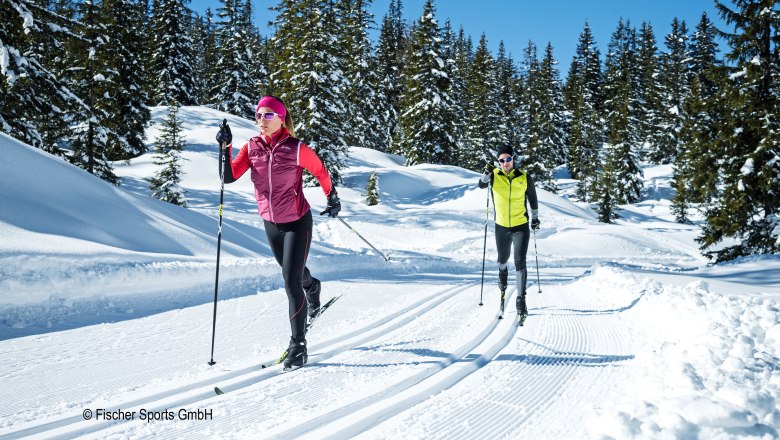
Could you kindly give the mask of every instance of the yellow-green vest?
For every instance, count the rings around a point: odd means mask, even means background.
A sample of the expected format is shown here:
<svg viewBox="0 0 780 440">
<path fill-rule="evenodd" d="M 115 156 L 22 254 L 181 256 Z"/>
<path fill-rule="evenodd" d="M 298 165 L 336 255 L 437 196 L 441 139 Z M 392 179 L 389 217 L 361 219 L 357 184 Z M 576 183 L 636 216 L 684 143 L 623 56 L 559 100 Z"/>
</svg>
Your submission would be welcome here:
<svg viewBox="0 0 780 440">
<path fill-rule="evenodd" d="M 508 227 L 518 226 L 528 222 L 526 215 L 526 192 L 528 185 L 526 174 L 518 169 L 514 169 L 510 171 L 508 176 L 499 168 L 495 168 L 493 172 L 493 184 L 492 188 L 493 194 L 495 213 L 495 223 L 501 226 Z"/>
</svg>

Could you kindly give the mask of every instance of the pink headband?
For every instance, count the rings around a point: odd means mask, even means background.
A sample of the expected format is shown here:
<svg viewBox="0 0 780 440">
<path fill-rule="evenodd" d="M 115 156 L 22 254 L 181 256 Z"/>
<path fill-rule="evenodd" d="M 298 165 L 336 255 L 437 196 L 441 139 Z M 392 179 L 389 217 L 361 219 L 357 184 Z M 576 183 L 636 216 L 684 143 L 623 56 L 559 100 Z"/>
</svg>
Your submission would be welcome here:
<svg viewBox="0 0 780 440">
<path fill-rule="evenodd" d="M 286 109 L 284 105 L 281 101 L 276 98 L 272 96 L 266 96 L 260 99 L 256 107 L 256 114 L 261 107 L 266 107 L 271 109 L 275 113 L 280 114 L 283 120 L 286 115 Z"/>
</svg>

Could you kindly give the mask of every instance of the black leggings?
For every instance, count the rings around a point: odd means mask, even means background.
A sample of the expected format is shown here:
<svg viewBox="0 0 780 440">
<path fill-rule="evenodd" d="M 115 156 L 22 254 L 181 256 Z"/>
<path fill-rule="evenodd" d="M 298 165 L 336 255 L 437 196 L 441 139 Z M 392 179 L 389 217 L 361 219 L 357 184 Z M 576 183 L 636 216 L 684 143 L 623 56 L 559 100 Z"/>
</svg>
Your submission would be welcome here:
<svg viewBox="0 0 780 440">
<path fill-rule="evenodd" d="M 530 230 L 528 223 L 510 228 L 495 224 L 495 236 L 498 255 L 498 264 L 506 264 L 510 255 L 510 247 L 514 246 L 514 260 L 516 271 L 526 270 L 526 256 L 528 248 L 530 236 Z"/>
<path fill-rule="evenodd" d="M 266 234 L 274 256 L 282 270 L 288 300 L 292 337 L 303 338 L 305 334 L 305 326 L 307 315 L 307 304 L 304 292 L 304 286 L 309 287 L 312 283 L 312 277 L 305 265 L 311 241 L 313 223 L 311 211 L 308 211 L 304 216 L 295 221 L 287 223 L 275 223 L 264 221 Z"/>
</svg>

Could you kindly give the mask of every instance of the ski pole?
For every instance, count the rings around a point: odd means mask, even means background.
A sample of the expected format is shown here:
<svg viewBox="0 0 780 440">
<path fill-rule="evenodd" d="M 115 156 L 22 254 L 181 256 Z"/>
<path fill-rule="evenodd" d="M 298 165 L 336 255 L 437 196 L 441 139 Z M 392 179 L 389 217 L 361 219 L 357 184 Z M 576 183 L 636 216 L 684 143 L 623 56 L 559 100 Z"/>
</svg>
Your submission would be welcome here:
<svg viewBox="0 0 780 440">
<path fill-rule="evenodd" d="M 479 305 L 482 306 L 483 304 L 484 275 L 485 270 L 486 244 L 487 228 L 489 220 L 489 212 L 490 194 L 492 190 L 490 185 L 488 185 L 488 188 L 486 204 L 486 218 L 484 228 L 483 250 L 482 271 L 481 283 L 480 296 L 480 300 Z"/>
<path fill-rule="evenodd" d="M 539 272 L 538 253 L 536 241 L 535 228 L 533 231 L 534 242 L 535 254 L 536 263 L 537 279 L 538 293 L 541 294 L 541 289 Z"/>
<path fill-rule="evenodd" d="M 389 261 L 389 258 L 375 247 L 367 240 L 353 228 L 344 220 L 340 217 L 336 217 L 353 232 L 362 240 L 367 244 L 375 251 L 381 255 L 386 261 Z"/>
<path fill-rule="evenodd" d="M 207 363 L 212 366 L 216 363 L 214 359 L 215 334 L 217 310 L 218 286 L 220 255 L 221 245 L 222 223 L 223 202 L 224 192 L 224 150 L 226 146 L 223 141 L 219 154 L 220 154 L 219 163 L 220 161 L 220 196 L 218 214 L 219 219 L 218 224 L 217 250 L 216 267 L 216 272 L 214 296 L 213 322 L 212 331 L 211 358 L 210 362 Z M 222 127 L 227 125 L 226 119 L 223 119 Z"/>
</svg>

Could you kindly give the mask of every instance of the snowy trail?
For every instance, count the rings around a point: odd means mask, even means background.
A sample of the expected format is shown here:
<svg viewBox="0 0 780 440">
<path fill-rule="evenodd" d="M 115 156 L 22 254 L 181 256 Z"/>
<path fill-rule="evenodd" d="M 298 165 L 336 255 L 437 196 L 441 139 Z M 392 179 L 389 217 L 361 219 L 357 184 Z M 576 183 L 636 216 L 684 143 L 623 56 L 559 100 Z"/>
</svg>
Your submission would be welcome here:
<svg viewBox="0 0 780 440">
<path fill-rule="evenodd" d="M 129 410 L 144 408 L 149 410 L 188 405 L 214 396 L 213 387 L 218 385 L 228 392 L 278 375 L 281 366 L 260 371 L 259 364 L 271 364 L 283 349 L 268 345 L 260 355 L 264 362 L 230 357 L 218 363 L 220 374 L 214 375 L 214 370 L 204 366 L 202 355 L 208 352 L 208 346 L 181 342 L 203 340 L 203 326 L 189 326 L 189 332 L 171 337 L 189 323 L 206 322 L 211 309 L 206 305 L 138 320 L 69 331 L 50 336 L 30 337 L 41 343 L 33 357 L 24 357 L 30 351 L 23 340 L 4 341 L 0 346 L 18 361 L 3 379 L 3 386 L 11 391 L 0 398 L 2 418 L 11 431 L 0 428 L 0 433 L 14 438 L 33 434 L 63 438 L 108 427 L 112 422 L 85 421 L 81 415 L 61 417 L 66 414 L 81 413 L 73 409 L 93 407 Z M 403 292 L 403 286 L 386 289 L 385 293 L 403 301 L 400 308 L 384 314 L 363 313 L 366 318 L 352 321 L 342 319 L 335 323 L 326 321 L 334 312 L 324 316 L 318 328 L 323 334 L 324 343 L 312 345 L 313 361 L 320 360 L 360 343 L 373 335 L 400 327 L 437 305 L 442 295 L 465 291 L 469 285 L 440 287 L 417 285 L 420 290 L 429 292 L 420 299 L 418 292 Z M 270 310 L 268 305 L 282 298 L 269 296 L 257 296 L 253 310 L 241 311 L 241 304 L 251 302 L 245 299 L 220 302 L 218 347 L 224 347 L 218 354 L 230 354 L 253 344 L 246 335 L 256 335 L 258 326 L 268 333 L 267 322 L 284 323 L 284 307 L 278 304 Z M 366 298 L 346 296 L 339 303 L 339 308 L 354 312 L 372 310 L 362 303 Z M 89 340 L 99 345 L 113 338 L 117 338 L 101 358 L 88 357 L 99 347 L 91 347 Z M 264 340 L 284 340 L 287 329 L 276 325 L 273 338 L 265 334 Z M 50 379 L 25 385 L 17 378 L 28 374 Z M 365 290 L 365 286 L 355 285 L 350 286 L 336 285 L 332 289 L 348 292 L 352 289 Z M 150 333 L 166 341 L 151 350 Z M 186 382 L 181 386 L 171 386 L 165 382 Z M 139 367 L 139 371 L 132 372 L 131 366 Z M 13 424 L 15 418 L 25 422 Z M 70 402 L 66 407 L 58 402 Z M 10 347 L 19 345 L 17 352 Z M 339 330 L 335 332 L 323 324 Z M 255 319 L 245 319 L 255 314 Z"/>
<path fill-rule="evenodd" d="M 483 368 L 446 391 L 366 432 L 357 438 L 397 438 L 399 434 L 420 438 L 526 438 L 533 435 L 569 438 L 582 432 L 586 412 L 575 409 L 585 408 L 608 393 L 621 376 L 618 370 L 620 362 L 632 359 L 632 340 L 624 337 L 633 333 L 632 324 L 623 320 L 619 315 L 636 304 L 639 296 L 628 305 L 606 304 L 598 300 L 598 295 L 577 295 L 570 291 L 570 285 L 546 287 L 542 295 L 529 293 L 530 316 L 509 344 Z M 559 414 L 568 414 L 564 419 Z"/>
</svg>

